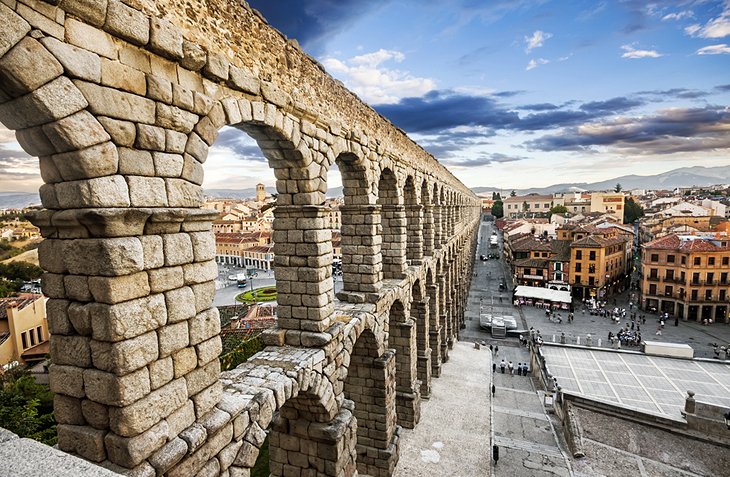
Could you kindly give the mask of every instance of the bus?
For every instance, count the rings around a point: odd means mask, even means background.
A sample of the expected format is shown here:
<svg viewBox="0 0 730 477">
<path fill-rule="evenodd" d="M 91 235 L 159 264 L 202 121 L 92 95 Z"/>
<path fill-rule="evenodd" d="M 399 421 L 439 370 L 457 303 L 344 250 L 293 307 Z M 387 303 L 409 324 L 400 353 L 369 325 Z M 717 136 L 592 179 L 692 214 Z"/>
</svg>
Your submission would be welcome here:
<svg viewBox="0 0 730 477">
<path fill-rule="evenodd" d="M 247 284 L 247 277 L 245 273 L 241 273 L 236 276 L 237 287 L 240 288 L 244 288 Z"/>
</svg>

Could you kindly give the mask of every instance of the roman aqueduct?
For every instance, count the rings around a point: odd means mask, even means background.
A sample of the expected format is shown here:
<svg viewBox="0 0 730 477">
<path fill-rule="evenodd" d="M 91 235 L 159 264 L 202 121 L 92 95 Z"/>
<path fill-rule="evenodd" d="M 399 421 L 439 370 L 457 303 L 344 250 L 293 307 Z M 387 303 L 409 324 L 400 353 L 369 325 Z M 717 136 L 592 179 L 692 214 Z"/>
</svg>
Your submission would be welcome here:
<svg viewBox="0 0 730 477">
<path fill-rule="evenodd" d="M 272 476 L 390 476 L 398 459 L 400 427 L 412 428 L 419 422 L 421 400 L 429 397 L 431 378 L 438 377 L 463 320 L 479 217 L 479 200 L 436 160 L 330 76 L 320 66 L 240 0 L 0 0 L 0 118 L 28 153 L 40 159 L 42 209 L 33 219 L 45 238 L 39 251 L 48 313 L 53 365 L 51 378 L 60 449 L 118 472 L 136 476 L 248 476 L 268 429 Z M 217 273 L 211 211 L 202 209 L 203 165 L 220 129 L 228 124 L 253 136 L 274 172 L 278 194 L 274 226 L 279 325 L 263 335 L 268 348 L 234 370 L 220 373 L 220 320 L 213 303 Z M 331 232 L 324 228 L 323 211 L 328 169 L 336 163 L 343 178 L 345 202 L 342 212 L 343 291 L 333 294 Z"/>
</svg>

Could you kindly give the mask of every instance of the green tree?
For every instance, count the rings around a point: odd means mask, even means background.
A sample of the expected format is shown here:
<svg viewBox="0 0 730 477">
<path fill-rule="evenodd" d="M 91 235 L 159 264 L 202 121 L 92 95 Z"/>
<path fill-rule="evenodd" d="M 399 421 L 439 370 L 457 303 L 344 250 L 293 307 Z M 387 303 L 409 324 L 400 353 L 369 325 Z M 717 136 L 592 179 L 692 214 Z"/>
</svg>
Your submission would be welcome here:
<svg viewBox="0 0 730 477">
<path fill-rule="evenodd" d="M 614 188 L 614 192 L 617 192 L 615 193 L 621 192 L 622 188 L 622 187 L 620 183 L 617 183 Z"/>
<path fill-rule="evenodd" d="M 500 218 L 504 216 L 503 207 L 503 202 L 500 200 L 496 200 L 492 206 L 492 215 L 496 218 Z"/>
<path fill-rule="evenodd" d="M 40 441 L 48 445 L 55 445 L 57 440 L 56 433 L 56 426 L 53 416 L 53 395 L 48 386 L 37 384 L 34 378 L 25 370 L 13 370 L 0 377 L 0 422 L 5 428 L 21 437 L 25 437 Z"/>
<path fill-rule="evenodd" d="M 644 209 L 638 204 L 630 197 L 628 197 L 625 202 L 624 207 L 624 212 L 623 223 L 632 223 L 636 220 L 644 216 Z"/>
<path fill-rule="evenodd" d="M 515 197 L 517 194 L 515 190 L 512 190 L 510 193 L 510 197 Z"/>
<path fill-rule="evenodd" d="M 568 212 L 568 209 L 563 205 L 558 205 L 551 207 L 548 212 L 548 216 L 550 217 L 554 214 L 563 214 Z"/>
</svg>

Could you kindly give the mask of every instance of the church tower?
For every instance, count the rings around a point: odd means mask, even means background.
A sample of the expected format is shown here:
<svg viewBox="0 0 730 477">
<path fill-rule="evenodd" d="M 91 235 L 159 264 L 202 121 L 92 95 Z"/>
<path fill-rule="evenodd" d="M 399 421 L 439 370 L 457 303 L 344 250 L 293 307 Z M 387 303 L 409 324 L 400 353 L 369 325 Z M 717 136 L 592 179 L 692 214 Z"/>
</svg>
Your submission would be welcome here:
<svg viewBox="0 0 730 477">
<path fill-rule="evenodd" d="M 266 193 L 264 184 L 260 183 L 256 185 L 256 201 L 259 202 L 264 202 L 266 198 Z"/>
</svg>

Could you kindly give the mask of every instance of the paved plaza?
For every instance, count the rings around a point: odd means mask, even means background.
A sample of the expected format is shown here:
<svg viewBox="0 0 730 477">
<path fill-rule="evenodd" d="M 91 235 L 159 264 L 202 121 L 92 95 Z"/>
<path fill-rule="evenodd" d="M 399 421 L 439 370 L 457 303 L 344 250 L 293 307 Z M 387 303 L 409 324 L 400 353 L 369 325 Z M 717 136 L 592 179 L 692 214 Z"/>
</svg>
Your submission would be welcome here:
<svg viewBox="0 0 730 477">
<path fill-rule="evenodd" d="M 628 353 L 554 346 L 543 346 L 542 350 L 549 370 L 564 390 L 647 412 L 663 415 L 672 419 L 679 419 L 684 406 L 688 390 L 695 392 L 698 401 L 730 408 L 730 366 L 723 363 L 710 361 L 704 362 L 652 356 L 635 353 Z"/>
</svg>

